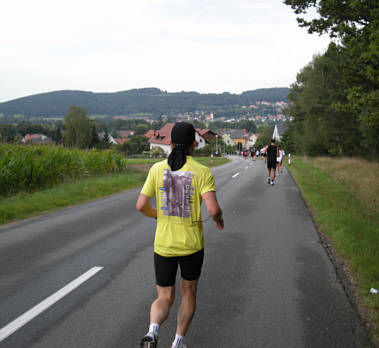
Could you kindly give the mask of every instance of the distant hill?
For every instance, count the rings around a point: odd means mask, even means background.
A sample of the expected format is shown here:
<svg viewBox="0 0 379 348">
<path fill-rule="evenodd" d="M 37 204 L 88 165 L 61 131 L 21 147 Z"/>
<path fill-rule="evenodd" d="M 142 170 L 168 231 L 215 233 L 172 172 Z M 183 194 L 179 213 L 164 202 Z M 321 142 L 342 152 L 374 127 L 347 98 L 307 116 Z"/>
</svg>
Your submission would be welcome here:
<svg viewBox="0 0 379 348">
<path fill-rule="evenodd" d="M 57 91 L 29 96 L 0 103 L 0 113 L 9 116 L 19 114 L 26 116 L 43 117 L 60 117 L 65 115 L 71 105 L 74 105 L 86 108 L 88 115 L 123 115 L 146 112 L 156 114 L 165 114 L 173 112 L 190 112 L 198 110 L 211 110 L 216 107 L 221 107 L 237 105 L 248 105 L 260 101 L 274 102 L 281 101 L 286 101 L 289 90 L 288 88 L 271 88 L 248 91 L 238 94 L 225 93 L 219 94 L 202 94 L 195 92 L 185 92 L 171 93 L 155 88 L 145 88 L 111 93 L 96 93 L 84 91 Z"/>
</svg>

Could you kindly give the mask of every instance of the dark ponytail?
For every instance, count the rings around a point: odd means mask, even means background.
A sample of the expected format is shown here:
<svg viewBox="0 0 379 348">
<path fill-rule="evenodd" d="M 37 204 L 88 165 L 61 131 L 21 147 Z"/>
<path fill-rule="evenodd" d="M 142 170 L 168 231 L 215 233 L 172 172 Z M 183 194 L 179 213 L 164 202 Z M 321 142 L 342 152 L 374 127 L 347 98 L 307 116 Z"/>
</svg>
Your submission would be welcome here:
<svg viewBox="0 0 379 348">
<path fill-rule="evenodd" d="M 190 124 L 185 122 L 181 122 L 175 124 L 172 130 L 171 135 L 171 141 L 174 147 L 168 158 L 168 163 L 172 171 L 175 171 L 183 167 L 186 162 L 186 156 L 189 155 L 189 149 L 193 143 L 195 139 L 195 131 L 194 127 Z"/>
</svg>

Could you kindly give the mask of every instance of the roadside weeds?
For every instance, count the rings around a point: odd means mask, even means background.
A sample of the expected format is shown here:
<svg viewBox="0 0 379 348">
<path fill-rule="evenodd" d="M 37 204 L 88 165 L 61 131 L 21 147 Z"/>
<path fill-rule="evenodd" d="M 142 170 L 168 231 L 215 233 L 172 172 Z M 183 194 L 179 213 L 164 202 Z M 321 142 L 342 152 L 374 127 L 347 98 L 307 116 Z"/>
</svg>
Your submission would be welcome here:
<svg viewBox="0 0 379 348">
<path fill-rule="evenodd" d="M 302 196 L 307 205 L 319 234 L 321 242 L 336 268 L 336 272 L 344 287 L 349 299 L 356 310 L 362 322 L 368 329 L 375 345 L 379 346 L 379 296 L 368 293 L 371 287 L 378 289 L 379 285 L 379 254 L 378 250 L 379 242 L 379 216 L 372 208 L 363 205 L 362 200 L 353 195 L 349 186 L 338 181 L 306 159 L 296 158 L 288 168 L 299 188 Z M 344 172 L 345 178 L 349 175 Z"/>
</svg>

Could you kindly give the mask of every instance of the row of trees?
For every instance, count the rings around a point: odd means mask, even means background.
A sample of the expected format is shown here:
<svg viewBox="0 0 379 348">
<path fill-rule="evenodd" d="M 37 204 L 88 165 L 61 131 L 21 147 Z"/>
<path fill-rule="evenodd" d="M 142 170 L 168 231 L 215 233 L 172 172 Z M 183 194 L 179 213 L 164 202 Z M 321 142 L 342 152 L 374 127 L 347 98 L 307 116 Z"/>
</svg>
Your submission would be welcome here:
<svg viewBox="0 0 379 348">
<path fill-rule="evenodd" d="M 365 155 L 370 158 L 379 158 L 379 90 L 378 86 L 379 76 L 378 68 L 379 56 L 379 9 L 375 1 L 361 0 L 336 1 L 332 0 L 285 0 L 286 4 L 291 6 L 299 16 L 298 21 L 300 26 L 308 28 L 309 33 L 328 34 L 333 40 L 324 54 L 315 56 L 312 61 L 300 71 L 295 82 L 291 87 L 288 98 L 290 102 L 289 113 L 294 119 L 287 132 L 284 141 L 289 150 L 312 155 Z M 318 8 L 319 18 L 307 21 L 304 16 L 311 7 Z"/>
<path fill-rule="evenodd" d="M 151 126 L 147 121 L 138 119 L 128 120 L 121 120 L 113 119 L 102 121 L 96 119 L 92 120 L 88 118 L 85 108 L 75 106 L 71 106 L 63 121 L 59 120 L 53 123 L 49 122 L 38 123 L 26 122 L 23 120 L 16 124 L 0 124 L 0 142 L 7 143 L 20 143 L 23 137 L 27 134 L 43 134 L 52 139 L 55 144 L 62 144 L 69 147 L 86 148 L 109 148 L 109 136 L 118 137 L 117 130 L 126 129 L 133 130 L 136 136 L 144 134 Z M 152 125 L 158 129 L 163 126 L 163 122 L 156 122 Z M 137 153 L 140 147 L 131 146 L 130 152 Z M 104 136 L 100 139 L 98 134 L 103 132 Z M 138 142 L 141 142 L 139 138 Z"/>
<path fill-rule="evenodd" d="M 101 139 L 99 137 L 95 122 L 92 121 L 87 117 L 85 108 L 75 106 L 71 106 L 64 120 L 63 142 L 65 146 L 83 149 L 90 148 L 110 148 L 110 137 L 106 128 Z M 132 136 L 129 141 L 119 146 L 119 150 L 127 154 L 130 153 L 141 153 L 149 149 L 146 137 L 143 134 L 148 130 L 148 126 L 142 123 L 135 125 L 136 135 Z"/>
<path fill-rule="evenodd" d="M 9 115 L 16 115 L 50 117 L 62 117 L 70 105 L 82 105 L 90 114 L 101 115 L 119 115 L 142 114 L 157 115 L 190 112 L 201 110 L 208 111 L 217 109 L 217 113 L 228 114 L 228 110 L 234 106 L 251 104 L 260 101 L 276 102 L 285 100 L 288 93 L 288 88 L 271 88 L 245 92 L 241 94 L 222 93 L 202 94 L 195 92 L 187 92 L 171 93 L 155 88 L 145 88 L 113 93 L 96 93 L 81 91 L 59 91 L 40 94 L 0 103 L 0 114 Z"/>
</svg>

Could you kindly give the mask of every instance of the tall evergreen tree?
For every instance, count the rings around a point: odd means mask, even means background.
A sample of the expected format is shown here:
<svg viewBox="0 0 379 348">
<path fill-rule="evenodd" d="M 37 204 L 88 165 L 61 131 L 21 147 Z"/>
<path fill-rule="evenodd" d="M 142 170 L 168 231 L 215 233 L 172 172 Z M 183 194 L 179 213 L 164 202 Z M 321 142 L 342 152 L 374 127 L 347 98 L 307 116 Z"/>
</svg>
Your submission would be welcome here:
<svg viewBox="0 0 379 348">
<path fill-rule="evenodd" d="M 92 123 L 92 131 L 91 142 L 90 146 L 91 148 L 95 147 L 99 147 L 100 141 L 96 127 L 94 123 Z"/>
<path fill-rule="evenodd" d="M 102 143 L 102 148 L 107 149 L 109 148 L 111 144 L 109 134 L 107 129 L 105 129 L 103 137 L 101 141 Z"/>
</svg>

